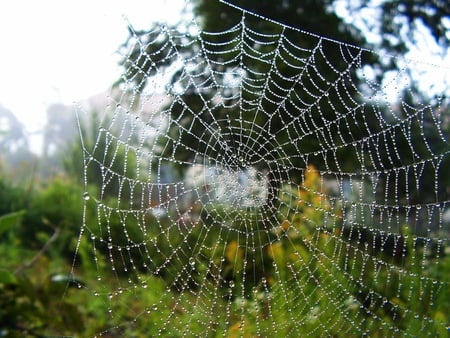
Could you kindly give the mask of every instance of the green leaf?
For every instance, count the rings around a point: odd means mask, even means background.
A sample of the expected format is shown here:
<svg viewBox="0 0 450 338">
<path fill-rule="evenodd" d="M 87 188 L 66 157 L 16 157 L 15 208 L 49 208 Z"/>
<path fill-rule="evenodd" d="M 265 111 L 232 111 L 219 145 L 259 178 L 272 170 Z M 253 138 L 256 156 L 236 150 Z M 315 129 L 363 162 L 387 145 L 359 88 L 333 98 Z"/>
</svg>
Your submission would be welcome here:
<svg viewBox="0 0 450 338">
<path fill-rule="evenodd" d="M 0 284 L 4 284 L 9 285 L 18 283 L 14 275 L 11 273 L 5 270 L 0 270 Z"/>
<path fill-rule="evenodd" d="M 7 214 L 0 216 L 0 235 L 10 230 L 14 225 L 18 224 L 25 213 L 24 209 L 21 211 L 15 212 Z"/>
</svg>

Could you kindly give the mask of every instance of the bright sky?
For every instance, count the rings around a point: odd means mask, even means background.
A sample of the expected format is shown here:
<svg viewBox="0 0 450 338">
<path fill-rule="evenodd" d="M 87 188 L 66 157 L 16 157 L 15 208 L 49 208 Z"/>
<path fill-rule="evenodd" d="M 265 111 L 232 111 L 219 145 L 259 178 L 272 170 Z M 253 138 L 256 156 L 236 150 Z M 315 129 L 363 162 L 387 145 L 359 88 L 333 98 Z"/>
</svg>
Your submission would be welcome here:
<svg viewBox="0 0 450 338">
<path fill-rule="evenodd" d="M 25 124 L 27 131 L 31 132 L 42 129 L 45 124 L 46 109 L 49 104 L 57 102 L 68 104 L 84 99 L 107 90 L 121 73 L 117 65 L 118 57 L 114 53 L 127 36 L 127 25 L 123 15 L 137 28 L 148 28 L 154 20 L 161 20 L 167 16 L 171 23 L 175 21 L 178 11 L 184 4 L 184 0 L 124 0 L 120 1 L 106 0 L 74 0 L 70 1 L 50 0 L 17 0 L 13 1 L 1 1 L 0 7 L 0 104 L 10 110 Z"/>
</svg>

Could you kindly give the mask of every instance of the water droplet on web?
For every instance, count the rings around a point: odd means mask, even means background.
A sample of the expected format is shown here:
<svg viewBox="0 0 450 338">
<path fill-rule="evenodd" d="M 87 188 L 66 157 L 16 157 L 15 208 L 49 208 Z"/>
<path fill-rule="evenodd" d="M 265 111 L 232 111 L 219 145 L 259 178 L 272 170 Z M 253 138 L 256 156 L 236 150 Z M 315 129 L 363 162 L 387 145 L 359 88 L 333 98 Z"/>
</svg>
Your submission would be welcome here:
<svg viewBox="0 0 450 338">
<path fill-rule="evenodd" d="M 190 257 L 192 258 L 189 258 L 189 263 L 191 266 L 195 266 L 195 261 L 194 257 Z"/>
<path fill-rule="evenodd" d="M 230 288 L 234 288 L 235 286 L 235 285 L 234 281 L 230 281 L 229 284 Z"/>
<path fill-rule="evenodd" d="M 83 195 L 83 199 L 86 201 L 88 201 L 90 198 L 88 191 L 87 193 L 86 191 Z"/>
</svg>

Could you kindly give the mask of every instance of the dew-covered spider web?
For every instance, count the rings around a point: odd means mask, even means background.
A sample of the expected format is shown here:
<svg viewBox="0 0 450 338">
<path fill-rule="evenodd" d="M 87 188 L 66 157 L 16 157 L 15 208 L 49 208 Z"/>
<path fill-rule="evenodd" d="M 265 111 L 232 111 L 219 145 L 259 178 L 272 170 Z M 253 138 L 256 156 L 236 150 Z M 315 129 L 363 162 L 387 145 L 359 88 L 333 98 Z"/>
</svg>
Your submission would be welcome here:
<svg viewBox="0 0 450 338">
<path fill-rule="evenodd" d="M 98 127 L 92 143 L 84 136 L 85 212 L 78 248 L 80 259 L 96 266 L 97 284 L 83 286 L 90 297 L 98 299 L 111 320 L 99 329 L 98 336 L 238 336 L 247 337 L 397 335 L 411 336 L 448 335 L 450 291 L 450 185 L 450 109 L 448 97 L 412 80 L 421 74 L 449 74 L 448 67 L 389 56 L 310 33 L 241 10 L 241 20 L 225 31 L 207 32 L 200 29 L 195 20 L 178 29 L 162 25 L 149 32 L 137 32 L 130 27 L 131 37 L 121 51 L 124 69 L 120 84 L 111 91 L 110 102 Z M 385 72 L 377 65 L 394 63 L 398 66 Z M 256 19 L 265 24 L 252 25 Z"/>
</svg>

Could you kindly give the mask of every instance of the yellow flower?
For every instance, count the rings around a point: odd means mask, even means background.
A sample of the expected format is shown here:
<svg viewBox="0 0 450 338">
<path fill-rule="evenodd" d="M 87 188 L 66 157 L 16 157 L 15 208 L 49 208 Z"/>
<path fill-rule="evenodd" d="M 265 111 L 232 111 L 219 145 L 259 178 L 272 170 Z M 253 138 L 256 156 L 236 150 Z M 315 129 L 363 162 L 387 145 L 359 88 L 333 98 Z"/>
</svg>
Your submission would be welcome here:
<svg viewBox="0 0 450 338">
<path fill-rule="evenodd" d="M 231 241 L 227 246 L 227 248 L 225 254 L 226 259 L 230 262 L 241 261 L 243 258 L 243 248 L 239 247 L 237 242 L 235 241 Z"/>
<path fill-rule="evenodd" d="M 267 247 L 268 255 L 268 256 L 274 260 L 277 260 L 277 258 L 282 258 L 284 254 L 284 252 L 281 243 L 277 242 L 272 244 Z"/>
<path fill-rule="evenodd" d="M 284 231 L 288 230 L 291 225 L 291 222 L 287 220 L 285 220 L 280 224 L 280 228 Z"/>
</svg>

